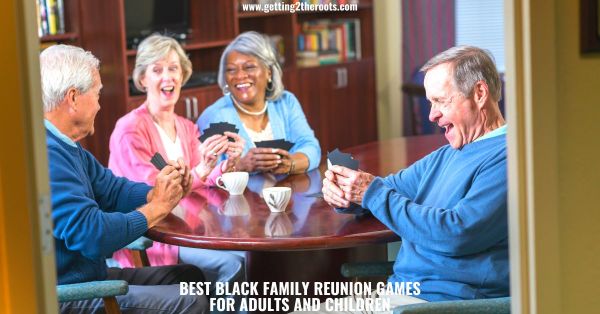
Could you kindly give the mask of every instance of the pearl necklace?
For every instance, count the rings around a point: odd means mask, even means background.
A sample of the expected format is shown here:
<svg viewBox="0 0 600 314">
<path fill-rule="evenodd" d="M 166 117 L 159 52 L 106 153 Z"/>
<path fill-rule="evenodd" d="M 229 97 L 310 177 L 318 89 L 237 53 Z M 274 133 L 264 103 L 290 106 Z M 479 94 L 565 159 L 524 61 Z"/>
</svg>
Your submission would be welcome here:
<svg viewBox="0 0 600 314">
<path fill-rule="evenodd" d="M 258 112 L 252 112 L 245 109 L 241 106 L 233 96 L 231 96 L 231 98 L 234 104 L 238 109 L 244 113 L 249 115 L 258 116 L 262 115 L 266 112 L 268 104 L 266 101 L 265 104 L 262 110 Z"/>
</svg>

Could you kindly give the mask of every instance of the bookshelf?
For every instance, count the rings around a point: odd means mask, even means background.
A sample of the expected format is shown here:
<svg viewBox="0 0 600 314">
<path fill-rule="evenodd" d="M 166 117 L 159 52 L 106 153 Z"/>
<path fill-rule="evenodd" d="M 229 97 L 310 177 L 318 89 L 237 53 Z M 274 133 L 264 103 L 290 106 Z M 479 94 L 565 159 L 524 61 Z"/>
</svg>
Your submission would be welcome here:
<svg viewBox="0 0 600 314">
<path fill-rule="evenodd" d="M 349 147 L 377 139 L 373 19 L 373 0 L 359 0 L 357 11 L 341 12 L 324 11 L 320 12 L 241 12 L 242 0 L 190 0 L 189 15 L 190 35 L 183 46 L 192 61 L 194 73 L 218 72 L 220 54 L 227 44 L 241 32 L 252 30 L 276 36 L 281 40 L 285 88 L 296 95 L 304 108 L 308 121 L 315 131 L 324 152 L 337 148 Z M 131 92 L 129 83 L 135 60 L 136 51 L 127 47 L 126 38 L 124 0 L 85 1 L 77 0 L 64 0 L 68 12 L 65 16 L 67 32 L 56 40 L 75 43 L 94 53 L 101 61 L 101 75 L 104 87 L 101 99 L 101 108 L 96 119 L 96 134 L 88 139 L 86 146 L 105 166 L 108 160 L 108 142 L 116 121 L 122 116 L 143 102 L 146 97 Z M 298 40 L 303 34 L 303 25 L 316 24 L 339 20 L 354 21 L 361 26 L 356 30 L 360 37 L 360 58 L 346 58 L 332 64 L 304 67 L 297 61 L 299 53 Z M 223 95 L 216 84 L 184 88 L 175 112 L 194 121 L 204 109 Z M 53 40 L 49 37 L 41 40 Z"/>
<path fill-rule="evenodd" d="M 36 10 L 38 14 L 38 34 L 42 47 L 48 46 L 57 43 L 67 43 L 76 44 L 79 38 L 79 0 L 34 0 L 36 4 Z"/>
</svg>

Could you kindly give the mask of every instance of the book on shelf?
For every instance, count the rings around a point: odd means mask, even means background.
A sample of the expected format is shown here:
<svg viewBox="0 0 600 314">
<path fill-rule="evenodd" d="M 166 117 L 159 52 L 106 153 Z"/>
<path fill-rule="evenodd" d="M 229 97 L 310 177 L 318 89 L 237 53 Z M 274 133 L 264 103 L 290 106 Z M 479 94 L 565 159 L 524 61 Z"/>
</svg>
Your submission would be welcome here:
<svg viewBox="0 0 600 314">
<path fill-rule="evenodd" d="M 276 58 L 281 67 L 283 67 L 285 63 L 285 48 L 283 36 L 279 35 L 268 35 L 269 40 L 272 47 L 276 55 Z"/>
<path fill-rule="evenodd" d="M 361 59 L 361 36 L 360 19 L 354 18 L 348 19 L 322 19 L 310 21 L 302 23 L 297 40 L 298 51 L 297 56 L 297 65 L 301 67 L 336 63 L 352 60 L 357 60 Z"/>
<path fill-rule="evenodd" d="M 41 36 L 53 35 L 65 33 L 65 23 L 64 4 L 64 0 L 36 0 L 36 6 L 38 31 L 38 35 Z"/>
</svg>

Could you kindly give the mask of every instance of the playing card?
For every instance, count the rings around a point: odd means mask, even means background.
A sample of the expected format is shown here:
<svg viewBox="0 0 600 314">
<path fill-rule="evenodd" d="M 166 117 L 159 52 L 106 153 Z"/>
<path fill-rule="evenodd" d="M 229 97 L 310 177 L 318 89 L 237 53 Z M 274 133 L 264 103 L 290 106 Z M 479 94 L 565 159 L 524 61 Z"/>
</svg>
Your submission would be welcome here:
<svg viewBox="0 0 600 314">
<path fill-rule="evenodd" d="M 345 167 L 354 170 L 358 170 L 358 161 L 354 159 L 350 154 L 343 153 L 336 148 L 336 149 L 328 153 L 327 158 L 328 156 L 328 170 L 333 165 L 337 165 Z"/>
<path fill-rule="evenodd" d="M 277 148 L 282 149 L 288 151 L 294 146 L 294 143 L 288 141 L 283 139 L 278 139 L 276 140 L 271 140 L 265 141 L 255 142 L 256 147 L 271 148 Z"/>
<path fill-rule="evenodd" d="M 201 142 L 203 142 L 208 138 L 214 135 L 219 134 L 224 135 L 224 132 L 228 131 L 229 132 L 235 133 L 239 133 L 239 129 L 236 128 L 234 124 L 232 124 L 225 122 L 221 122 L 217 123 L 211 123 L 210 126 L 202 131 L 202 135 L 199 138 Z M 235 141 L 231 138 L 227 139 L 231 142 Z"/>
<path fill-rule="evenodd" d="M 150 161 L 158 170 L 162 170 L 166 165 L 167 167 L 167 163 L 164 159 L 161 154 L 157 152 L 157 153 L 154 154 Z"/>
</svg>

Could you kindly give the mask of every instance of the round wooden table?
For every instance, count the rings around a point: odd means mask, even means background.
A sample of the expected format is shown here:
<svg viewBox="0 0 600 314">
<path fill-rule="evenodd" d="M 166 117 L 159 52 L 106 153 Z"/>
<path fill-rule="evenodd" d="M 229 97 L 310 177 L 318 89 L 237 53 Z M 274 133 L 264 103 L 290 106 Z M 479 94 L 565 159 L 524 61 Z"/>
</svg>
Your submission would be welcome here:
<svg viewBox="0 0 600 314">
<path fill-rule="evenodd" d="M 253 175 L 243 196 L 231 196 L 225 191 L 218 188 L 202 189 L 194 193 L 181 202 L 180 207 L 147 233 L 148 237 L 155 241 L 182 246 L 225 250 L 272 251 L 307 250 L 346 248 L 369 244 L 384 243 L 398 240 L 397 236 L 371 215 L 359 216 L 338 213 L 320 197 L 325 161 L 320 168 L 305 174 L 282 177 L 277 177 L 270 175 Z M 354 155 L 359 162 L 359 168 L 372 174 L 384 176 L 404 168 L 446 142 L 443 136 L 432 136 L 407 137 L 369 143 L 341 151 Z M 290 186 L 293 192 L 292 199 L 284 213 L 271 213 L 261 195 L 262 188 L 270 186 Z"/>
<path fill-rule="evenodd" d="M 286 177 L 276 177 L 269 175 L 253 175 L 243 196 L 229 196 L 227 192 L 217 188 L 202 189 L 183 200 L 178 208 L 160 223 L 148 231 L 147 236 L 152 240 L 175 245 L 208 249 L 233 250 L 247 251 L 246 258 L 247 280 L 256 282 L 299 281 L 309 282 L 344 281 L 340 273 L 340 266 L 346 262 L 387 260 L 387 242 L 398 241 L 398 237 L 371 215 L 359 217 L 338 213 L 319 197 L 322 184 L 322 174 L 327 162 L 322 162 L 320 168 L 305 174 Z M 352 154 L 359 162 L 359 169 L 378 175 L 384 176 L 402 169 L 439 147 L 447 143 L 442 135 L 399 138 L 366 144 L 340 151 Z M 275 186 L 291 186 L 293 193 L 292 199 L 284 213 L 271 213 L 261 197 L 262 187 Z"/>
</svg>

